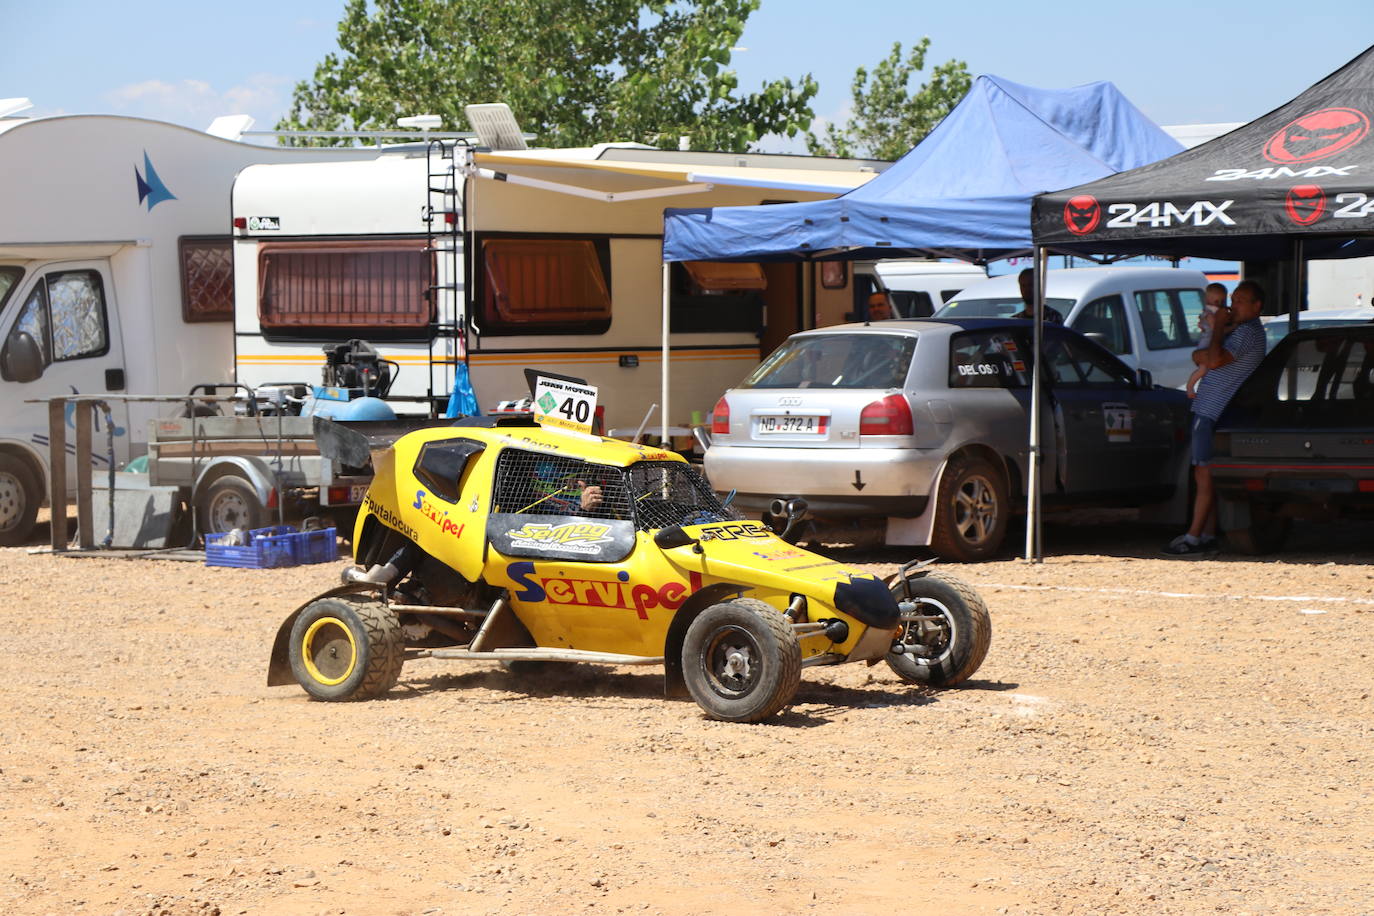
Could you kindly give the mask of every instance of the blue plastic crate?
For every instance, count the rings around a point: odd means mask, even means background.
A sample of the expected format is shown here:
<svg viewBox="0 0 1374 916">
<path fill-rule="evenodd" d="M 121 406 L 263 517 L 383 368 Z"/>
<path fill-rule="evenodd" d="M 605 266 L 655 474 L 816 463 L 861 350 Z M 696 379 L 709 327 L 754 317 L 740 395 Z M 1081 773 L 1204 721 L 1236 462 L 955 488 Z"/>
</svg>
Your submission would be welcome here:
<svg viewBox="0 0 1374 916">
<path fill-rule="evenodd" d="M 293 566 L 299 563 L 294 539 L 298 534 L 292 526 L 273 526 L 249 531 L 246 545 L 225 545 L 228 534 L 206 534 L 205 565 L 244 568 L 276 568 Z"/>
<path fill-rule="evenodd" d="M 332 562 L 338 558 L 336 530 L 333 526 L 325 529 L 310 530 L 296 533 L 290 536 L 296 563 L 304 565 Z"/>
</svg>

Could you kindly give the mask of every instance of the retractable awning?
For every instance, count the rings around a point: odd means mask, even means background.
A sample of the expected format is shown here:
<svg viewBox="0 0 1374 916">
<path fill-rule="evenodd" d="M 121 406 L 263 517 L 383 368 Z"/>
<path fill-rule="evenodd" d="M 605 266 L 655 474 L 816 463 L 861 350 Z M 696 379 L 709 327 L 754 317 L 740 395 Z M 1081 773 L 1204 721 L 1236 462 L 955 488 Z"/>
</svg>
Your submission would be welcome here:
<svg viewBox="0 0 1374 916">
<path fill-rule="evenodd" d="M 723 185 L 831 196 L 841 194 L 863 185 L 876 176 L 877 172 L 754 167 L 704 166 L 689 163 L 606 161 L 531 157 L 496 153 L 475 153 L 473 160 L 477 177 L 508 182 L 586 198 L 613 202 L 698 193 Z"/>
</svg>

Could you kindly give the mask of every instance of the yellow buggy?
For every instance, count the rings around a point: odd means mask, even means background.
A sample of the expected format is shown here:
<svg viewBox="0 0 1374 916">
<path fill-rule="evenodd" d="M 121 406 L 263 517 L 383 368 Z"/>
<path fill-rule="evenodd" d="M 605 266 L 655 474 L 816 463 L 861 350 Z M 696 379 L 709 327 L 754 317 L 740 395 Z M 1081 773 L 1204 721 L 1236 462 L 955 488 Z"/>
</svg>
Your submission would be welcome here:
<svg viewBox="0 0 1374 916">
<path fill-rule="evenodd" d="M 791 702 L 806 666 L 885 660 L 902 679 L 919 685 L 952 686 L 972 676 L 986 655 L 992 631 L 987 608 L 971 587 L 913 561 L 889 582 L 792 545 L 764 524 L 738 519 L 683 457 L 661 449 L 536 426 L 525 419 L 471 418 L 406 434 L 373 457 L 375 474 L 354 529 L 355 564 L 343 571 L 344 584 L 298 608 L 279 628 L 269 664 L 268 685 L 298 683 L 315 699 L 336 701 L 378 697 L 396 685 L 404 661 L 417 658 L 664 666 L 667 696 L 689 694 L 709 716 L 751 723 L 772 716 Z"/>
</svg>

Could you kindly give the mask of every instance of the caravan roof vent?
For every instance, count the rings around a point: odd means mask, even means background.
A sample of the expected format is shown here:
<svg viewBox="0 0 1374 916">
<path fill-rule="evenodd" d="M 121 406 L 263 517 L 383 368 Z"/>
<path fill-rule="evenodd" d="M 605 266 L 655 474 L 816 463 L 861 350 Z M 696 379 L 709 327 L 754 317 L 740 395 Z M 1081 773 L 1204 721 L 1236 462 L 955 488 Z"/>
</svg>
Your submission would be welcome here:
<svg viewBox="0 0 1374 916">
<path fill-rule="evenodd" d="M 519 125 L 508 105 L 504 103 L 490 103 L 465 106 L 465 111 L 471 128 L 478 136 L 480 144 L 492 150 L 525 150 L 527 146 Z"/>
</svg>

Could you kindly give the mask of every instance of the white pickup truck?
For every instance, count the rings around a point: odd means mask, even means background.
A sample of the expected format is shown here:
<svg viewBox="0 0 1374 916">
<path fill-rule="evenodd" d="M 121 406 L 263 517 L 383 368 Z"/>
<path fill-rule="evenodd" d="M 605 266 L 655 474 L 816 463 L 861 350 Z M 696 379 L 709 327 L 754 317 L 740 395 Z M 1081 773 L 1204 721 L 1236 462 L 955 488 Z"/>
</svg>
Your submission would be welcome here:
<svg viewBox="0 0 1374 916">
<path fill-rule="evenodd" d="M 1046 303 L 1065 317 L 1065 324 L 1099 343 L 1132 368 L 1148 370 L 1158 386 L 1183 388 L 1193 370 L 1192 353 L 1199 337 L 1198 320 L 1202 311 L 1207 278 L 1201 271 L 1167 268 L 1105 267 L 1048 271 L 1046 279 Z M 974 283 L 945 305 L 934 317 L 1007 317 L 1024 309 L 1016 273 Z"/>
</svg>

